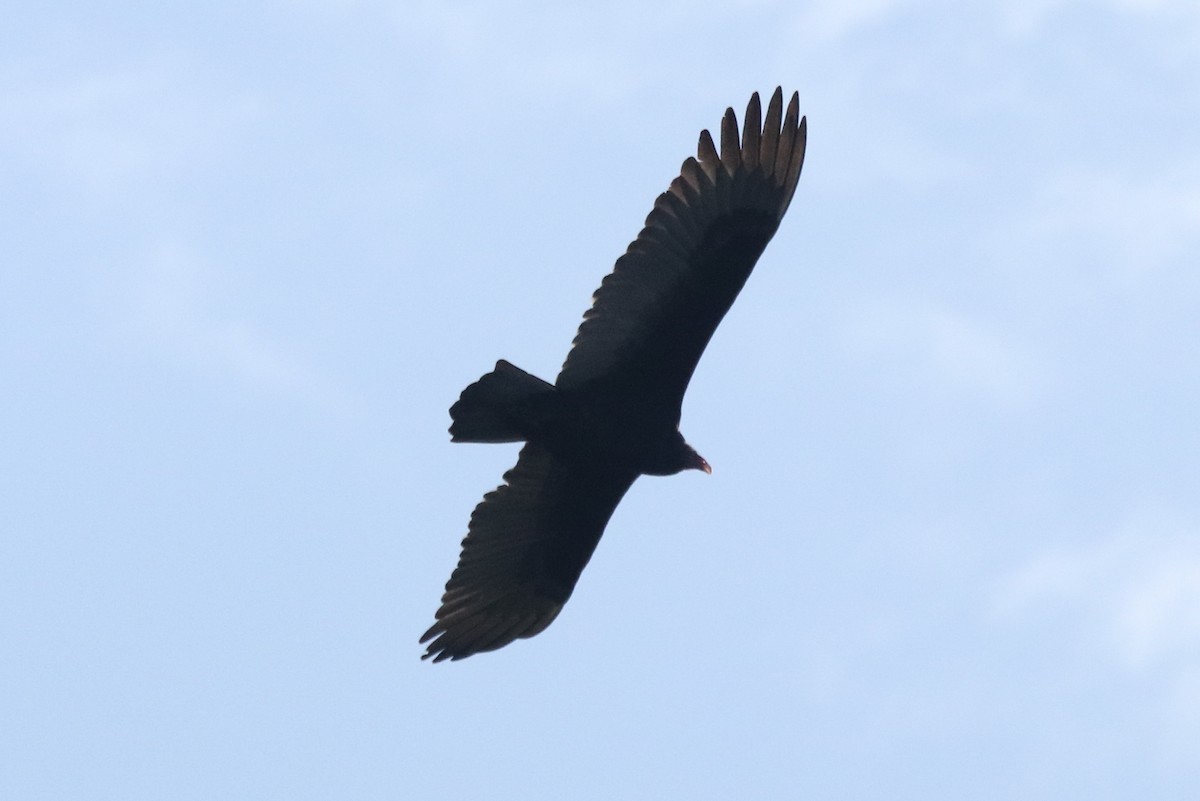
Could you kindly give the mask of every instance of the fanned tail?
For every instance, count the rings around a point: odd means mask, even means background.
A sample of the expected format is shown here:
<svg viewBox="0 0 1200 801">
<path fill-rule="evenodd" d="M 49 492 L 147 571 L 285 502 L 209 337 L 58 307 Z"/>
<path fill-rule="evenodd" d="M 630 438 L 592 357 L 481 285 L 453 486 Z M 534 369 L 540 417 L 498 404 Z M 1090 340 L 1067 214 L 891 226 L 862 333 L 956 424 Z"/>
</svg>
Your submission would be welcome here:
<svg viewBox="0 0 1200 801">
<path fill-rule="evenodd" d="M 450 430 L 454 442 L 499 443 L 521 441 L 529 437 L 531 431 L 537 429 L 539 416 L 555 396 L 555 386 L 532 375 L 504 360 L 500 360 L 492 371 L 467 387 L 449 411 L 453 421 Z"/>
</svg>

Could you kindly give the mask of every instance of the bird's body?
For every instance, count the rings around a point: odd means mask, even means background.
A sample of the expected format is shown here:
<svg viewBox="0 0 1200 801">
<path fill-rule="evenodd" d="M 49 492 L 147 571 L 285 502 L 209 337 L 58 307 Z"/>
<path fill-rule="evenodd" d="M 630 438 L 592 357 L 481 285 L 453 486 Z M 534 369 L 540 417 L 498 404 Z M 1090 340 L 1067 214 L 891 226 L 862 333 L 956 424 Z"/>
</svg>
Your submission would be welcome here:
<svg viewBox="0 0 1200 801">
<path fill-rule="evenodd" d="M 720 154 L 707 131 L 701 133 L 697 159 L 686 159 L 679 175 L 658 199 L 642 231 L 595 294 L 566 361 L 553 385 L 504 362 L 467 388 L 451 409 L 453 440 L 475 442 L 525 442 L 516 466 L 504 475 L 505 484 L 485 496 L 472 515 L 459 562 L 448 583 L 435 622 L 420 641 L 430 642 L 424 658 L 459 659 L 537 634 L 553 621 L 571 594 L 618 503 L 639 475 L 671 475 L 690 468 L 710 472 L 709 464 L 686 443 L 678 430 L 683 395 L 701 354 L 777 228 L 794 194 L 804 159 L 806 130 L 794 93 L 784 115 L 781 90 L 775 90 L 763 126 L 757 93 L 749 102 L 741 141 L 731 108 L 722 121 Z"/>
</svg>

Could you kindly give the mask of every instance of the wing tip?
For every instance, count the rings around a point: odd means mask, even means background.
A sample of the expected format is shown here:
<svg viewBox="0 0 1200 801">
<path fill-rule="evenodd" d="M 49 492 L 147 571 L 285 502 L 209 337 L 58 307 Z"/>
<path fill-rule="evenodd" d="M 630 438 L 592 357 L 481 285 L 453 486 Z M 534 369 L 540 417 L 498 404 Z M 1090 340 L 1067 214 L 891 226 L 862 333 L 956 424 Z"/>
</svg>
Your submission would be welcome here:
<svg viewBox="0 0 1200 801">
<path fill-rule="evenodd" d="M 736 112 L 729 106 L 725 111 L 719 126 L 719 146 L 708 128 L 700 131 L 695 158 L 686 159 L 679 177 L 689 180 L 693 188 L 700 188 L 695 179 L 701 173 L 716 184 L 720 171 L 732 178 L 742 167 L 750 170 L 759 169 L 779 187 L 786 189 L 793 176 L 793 167 L 803 160 L 803 150 L 807 132 L 806 118 L 799 115 L 799 91 L 792 91 L 784 112 L 782 86 L 777 86 L 771 94 L 764 119 L 760 92 L 752 92 L 739 132 Z"/>
<path fill-rule="evenodd" d="M 442 611 L 438 612 L 439 618 L 422 636 L 418 643 L 423 645 L 431 640 L 420 657 L 422 661 L 430 660 L 434 664 L 444 661 L 458 661 L 477 654 L 501 649 L 522 638 L 530 638 L 542 632 L 556 619 L 564 604 L 551 602 L 539 608 L 529 609 L 523 613 L 494 615 L 487 614 L 487 610 L 470 614 L 451 623 L 441 617 Z"/>
<path fill-rule="evenodd" d="M 720 149 L 720 160 L 727 174 L 731 174 L 742 165 L 740 141 L 736 114 L 732 108 L 728 106 L 721 120 Z"/>
<path fill-rule="evenodd" d="M 697 147 L 697 154 L 695 160 L 701 163 L 719 162 L 720 158 L 710 131 L 706 128 L 701 130 Z"/>
<path fill-rule="evenodd" d="M 759 166 L 761 150 L 762 127 L 761 106 L 759 94 L 756 90 L 752 95 L 747 105 L 742 128 L 741 159 L 743 165 L 748 169 L 753 170 Z"/>
</svg>

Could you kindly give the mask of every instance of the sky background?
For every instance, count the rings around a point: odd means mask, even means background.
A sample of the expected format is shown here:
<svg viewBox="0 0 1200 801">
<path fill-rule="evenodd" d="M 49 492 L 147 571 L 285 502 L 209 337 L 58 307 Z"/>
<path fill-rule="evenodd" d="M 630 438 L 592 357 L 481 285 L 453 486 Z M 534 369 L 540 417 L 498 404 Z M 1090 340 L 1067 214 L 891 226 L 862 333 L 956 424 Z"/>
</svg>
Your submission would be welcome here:
<svg viewBox="0 0 1200 801">
<path fill-rule="evenodd" d="M 1196 799 L 1200 794 L 1200 5 L 1192 0 L 1061 0 L 547 4 L 462 2 L 18 3 L 0 31 L 0 796 L 9 799 L 1022 799 Z M 417 657 L 473 507 L 515 460 L 517 446 L 451 445 L 447 407 L 500 357 L 552 379 L 594 291 L 706 127 L 778 85 L 799 90 L 810 130 L 806 169 L 786 220 L 701 362 L 684 407 L 683 431 L 715 471 L 639 481 L 616 513 L 570 604 L 543 636 L 459 663 L 430 665 Z"/>
</svg>

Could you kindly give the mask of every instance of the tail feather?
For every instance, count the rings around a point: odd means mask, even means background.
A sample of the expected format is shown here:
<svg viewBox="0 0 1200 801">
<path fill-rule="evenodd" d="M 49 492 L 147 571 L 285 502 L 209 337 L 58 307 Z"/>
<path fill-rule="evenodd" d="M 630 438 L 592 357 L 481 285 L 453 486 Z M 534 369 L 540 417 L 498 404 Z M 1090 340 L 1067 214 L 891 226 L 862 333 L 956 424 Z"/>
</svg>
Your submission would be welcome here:
<svg viewBox="0 0 1200 801">
<path fill-rule="evenodd" d="M 555 386 L 532 375 L 501 359 L 492 371 L 467 387 L 449 411 L 453 421 L 450 430 L 453 441 L 490 443 L 511 442 L 525 440 L 537 425 L 536 415 L 555 394 Z"/>
</svg>

